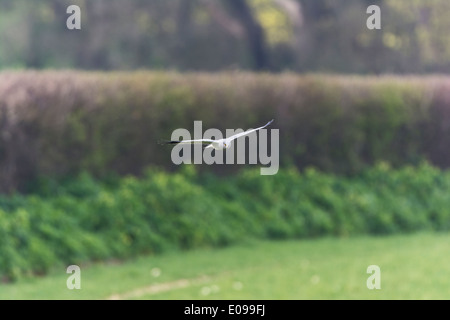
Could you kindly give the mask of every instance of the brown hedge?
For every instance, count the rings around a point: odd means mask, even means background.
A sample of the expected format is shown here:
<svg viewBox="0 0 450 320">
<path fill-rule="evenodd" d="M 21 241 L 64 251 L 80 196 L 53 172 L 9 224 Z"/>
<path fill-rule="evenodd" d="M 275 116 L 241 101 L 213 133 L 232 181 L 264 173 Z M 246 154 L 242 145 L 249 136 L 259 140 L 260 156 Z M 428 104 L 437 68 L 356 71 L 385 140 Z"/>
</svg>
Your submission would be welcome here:
<svg viewBox="0 0 450 320">
<path fill-rule="evenodd" d="M 134 72 L 28 71 L 0 73 L 0 191 L 7 192 L 23 188 L 38 176 L 60 177 L 86 170 L 100 177 L 111 172 L 138 174 L 148 165 L 156 165 L 171 170 L 175 168 L 170 161 L 170 148 L 164 148 L 155 142 L 160 138 L 169 138 L 175 128 L 193 129 L 193 120 L 203 120 L 203 129 L 250 128 L 275 118 L 272 128 L 280 129 L 280 160 L 283 165 L 293 164 L 301 168 L 313 165 L 322 170 L 348 174 L 358 172 L 365 167 L 381 160 L 397 165 L 418 162 L 425 159 L 441 167 L 450 167 L 450 77 L 442 76 L 347 76 L 243 73 L 237 72 L 213 74 L 139 71 Z M 215 171 L 230 173 L 242 166 L 214 166 Z"/>
</svg>

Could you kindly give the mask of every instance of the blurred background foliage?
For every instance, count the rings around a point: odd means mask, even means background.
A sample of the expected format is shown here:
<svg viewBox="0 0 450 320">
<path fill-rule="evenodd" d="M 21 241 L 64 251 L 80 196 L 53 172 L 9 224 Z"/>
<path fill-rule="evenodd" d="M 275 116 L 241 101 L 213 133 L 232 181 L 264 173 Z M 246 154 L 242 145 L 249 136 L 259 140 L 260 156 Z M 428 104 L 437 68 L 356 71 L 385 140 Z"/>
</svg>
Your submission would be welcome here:
<svg viewBox="0 0 450 320">
<path fill-rule="evenodd" d="M 0 0 L 0 281 L 9 281 L 26 275 L 46 273 L 56 265 L 164 252 L 172 248 L 219 247 L 253 238 L 275 239 L 408 232 L 422 230 L 449 231 L 450 159 L 450 77 L 450 2 L 443 0 L 115 0 Z M 203 120 L 203 129 L 251 128 L 275 118 L 272 128 L 280 130 L 280 171 L 275 176 L 261 176 L 259 169 L 242 166 L 174 166 L 170 160 L 170 149 L 156 144 L 159 138 L 168 138 L 176 127 L 191 130 L 194 120 Z M 366 28 L 367 6 L 374 4 L 381 6 L 381 31 Z M 81 30 L 66 29 L 67 7 L 73 3 L 81 7 Z"/>
<path fill-rule="evenodd" d="M 211 71 L 241 69 L 252 70 L 349 73 L 418 73 L 450 71 L 449 2 L 445 0 L 391 0 L 346 0 L 174 0 L 132 1 L 108 0 L 49 0 L 43 1 L 11 0 L 0 0 L 0 68 L 71 68 L 111 70 L 134 70 L 139 68 Z M 72 4 L 79 5 L 81 9 L 82 27 L 78 32 L 66 29 L 67 7 Z M 368 30 L 366 26 L 367 7 L 373 3 L 381 7 L 381 30 Z"/>
<path fill-rule="evenodd" d="M 203 120 L 203 132 L 209 128 L 241 128 L 246 129 L 267 123 L 268 119 L 276 119 L 270 127 L 279 129 L 279 157 L 281 166 L 295 166 L 302 170 L 312 165 L 322 171 L 348 175 L 357 174 L 380 161 L 385 161 L 396 167 L 408 164 L 416 165 L 425 160 L 441 168 L 450 168 L 450 159 L 448 145 L 450 114 L 449 104 L 450 82 L 446 76 L 409 77 L 387 76 L 347 76 L 279 74 L 239 72 L 217 73 L 140 72 L 22 71 L 0 73 L 0 192 L 27 191 L 31 182 L 42 176 L 60 178 L 86 171 L 101 179 L 111 173 L 141 175 L 147 166 L 153 165 L 172 172 L 178 167 L 171 162 L 171 147 L 157 144 L 158 139 L 169 139 L 176 128 L 192 130 L 194 120 Z M 224 175 L 232 174 L 251 165 L 202 165 L 198 169 Z"/>
</svg>

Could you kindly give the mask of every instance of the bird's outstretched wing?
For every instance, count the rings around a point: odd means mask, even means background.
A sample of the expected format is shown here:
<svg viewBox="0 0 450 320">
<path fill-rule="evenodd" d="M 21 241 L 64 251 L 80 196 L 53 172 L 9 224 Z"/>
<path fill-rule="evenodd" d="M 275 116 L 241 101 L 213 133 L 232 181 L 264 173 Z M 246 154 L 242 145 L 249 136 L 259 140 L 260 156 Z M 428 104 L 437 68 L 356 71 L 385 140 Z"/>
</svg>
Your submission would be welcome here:
<svg viewBox="0 0 450 320">
<path fill-rule="evenodd" d="M 194 140 L 180 140 L 182 141 L 171 140 L 165 141 L 167 140 L 160 140 L 159 139 L 158 144 L 164 144 L 162 145 L 171 144 L 185 144 L 200 143 L 204 144 L 202 143 L 210 144 L 214 142 L 214 140 L 210 139 L 198 139 Z"/>
<path fill-rule="evenodd" d="M 261 127 L 255 129 L 251 129 L 241 133 L 239 133 L 228 138 L 226 139 L 230 141 L 238 138 L 249 134 L 256 131 L 264 128 L 270 125 L 274 120 L 273 118 L 271 121 L 270 121 L 265 125 Z"/>
</svg>

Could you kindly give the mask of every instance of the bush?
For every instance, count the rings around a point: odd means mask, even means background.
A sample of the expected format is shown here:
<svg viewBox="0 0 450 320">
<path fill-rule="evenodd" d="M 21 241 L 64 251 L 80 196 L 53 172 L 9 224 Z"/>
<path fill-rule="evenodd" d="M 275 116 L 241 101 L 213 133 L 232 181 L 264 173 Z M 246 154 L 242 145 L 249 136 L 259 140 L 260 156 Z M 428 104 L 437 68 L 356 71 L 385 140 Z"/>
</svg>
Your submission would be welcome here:
<svg viewBox="0 0 450 320">
<path fill-rule="evenodd" d="M 153 165 L 172 171 L 176 168 L 170 161 L 170 149 L 157 145 L 156 140 L 169 137 L 176 128 L 192 129 L 194 120 L 203 120 L 203 129 L 249 128 L 261 125 L 274 118 L 273 128 L 280 129 L 280 158 L 283 166 L 294 165 L 301 170 L 312 165 L 325 172 L 356 174 L 380 161 L 386 161 L 395 166 L 420 163 L 424 159 L 442 168 L 450 166 L 449 140 L 450 132 L 450 81 L 448 77 L 433 76 L 425 77 L 379 77 L 272 74 L 230 73 L 208 74 L 203 73 L 115 72 L 107 73 L 67 71 L 0 72 L 0 192 L 27 191 L 40 176 L 59 178 L 76 175 L 84 171 L 103 179 L 112 173 L 142 175 L 146 166 Z M 217 173 L 228 174 L 236 172 L 241 166 L 203 166 L 201 170 L 211 169 Z"/>
<path fill-rule="evenodd" d="M 84 261 L 114 258 L 126 258 L 142 254 L 155 254 L 169 250 L 205 247 L 219 247 L 243 241 L 250 238 L 269 239 L 314 237 L 326 235 L 333 236 L 348 236 L 360 234 L 384 234 L 425 230 L 450 231 L 450 172 L 440 170 L 427 164 L 393 169 L 384 162 L 353 177 L 343 177 L 310 168 L 301 173 L 295 168 L 283 169 L 275 176 L 261 176 L 259 170 L 249 170 L 233 176 L 225 177 L 197 173 L 191 165 L 180 172 L 171 174 L 155 169 L 147 170 L 141 179 L 129 176 L 106 183 L 94 179 L 87 174 L 59 183 L 41 180 L 44 186 L 40 194 L 0 197 L 0 276 L 12 279 L 31 273 L 43 274 L 57 264 L 77 264 Z"/>
</svg>

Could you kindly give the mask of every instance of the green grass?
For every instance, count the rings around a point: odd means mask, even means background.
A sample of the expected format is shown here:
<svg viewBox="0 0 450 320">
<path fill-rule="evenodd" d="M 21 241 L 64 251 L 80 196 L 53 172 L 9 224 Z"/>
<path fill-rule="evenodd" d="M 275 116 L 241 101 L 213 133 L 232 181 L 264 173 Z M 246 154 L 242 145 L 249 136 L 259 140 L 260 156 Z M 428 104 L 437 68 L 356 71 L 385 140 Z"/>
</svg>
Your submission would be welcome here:
<svg viewBox="0 0 450 320">
<path fill-rule="evenodd" d="M 81 290 L 69 290 L 66 286 L 67 275 L 63 267 L 44 277 L 25 278 L 13 283 L 0 285 L 0 299 L 103 299 L 110 298 L 133 299 L 450 299 L 450 257 L 449 253 L 450 233 L 420 233 L 419 234 L 376 237 L 327 238 L 293 241 L 261 241 L 220 249 L 201 249 L 184 252 L 172 252 L 161 255 L 142 257 L 124 262 L 108 262 L 81 266 Z M 381 289 L 369 290 L 366 285 L 368 265 L 378 265 L 381 270 Z"/>
</svg>

